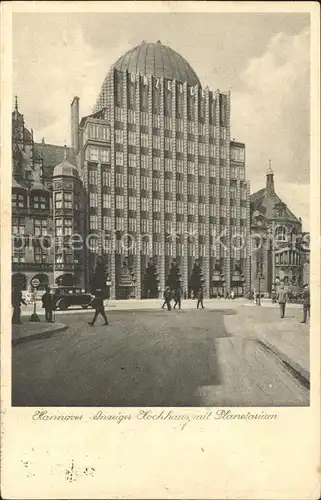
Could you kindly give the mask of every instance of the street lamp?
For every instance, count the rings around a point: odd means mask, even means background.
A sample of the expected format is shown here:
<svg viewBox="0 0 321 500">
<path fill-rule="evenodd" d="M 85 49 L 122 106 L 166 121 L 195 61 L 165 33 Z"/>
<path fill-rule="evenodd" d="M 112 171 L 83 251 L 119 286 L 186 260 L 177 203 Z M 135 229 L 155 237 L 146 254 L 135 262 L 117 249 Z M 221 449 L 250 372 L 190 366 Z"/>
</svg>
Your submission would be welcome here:
<svg viewBox="0 0 321 500">
<path fill-rule="evenodd" d="M 257 305 L 261 306 L 261 280 L 265 278 L 264 277 L 262 273 L 258 273 L 257 275 L 258 283 L 258 303 Z"/>
</svg>

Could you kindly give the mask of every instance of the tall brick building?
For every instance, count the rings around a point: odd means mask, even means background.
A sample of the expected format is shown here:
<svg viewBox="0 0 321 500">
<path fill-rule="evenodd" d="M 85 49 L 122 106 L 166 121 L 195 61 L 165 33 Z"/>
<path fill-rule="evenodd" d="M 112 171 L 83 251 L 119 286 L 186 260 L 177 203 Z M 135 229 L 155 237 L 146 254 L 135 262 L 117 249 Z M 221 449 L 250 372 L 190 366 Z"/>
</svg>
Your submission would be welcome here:
<svg viewBox="0 0 321 500">
<path fill-rule="evenodd" d="M 201 82 L 187 61 L 175 51 L 159 42 L 151 43 L 143 42 L 124 55 L 112 66 L 103 83 L 92 115 L 79 119 L 79 98 L 75 97 L 71 106 L 72 146 L 76 154 L 79 173 L 87 199 L 86 235 L 92 236 L 92 244 L 85 257 L 86 262 L 85 287 L 88 285 L 96 260 L 104 259 L 109 270 L 112 297 L 149 297 L 157 295 L 165 288 L 171 268 L 175 267 L 184 291 L 189 294 L 193 286 L 191 279 L 197 268 L 207 297 L 233 289 L 241 296 L 250 286 L 250 210 L 249 187 L 245 171 L 245 144 L 231 140 L 230 114 L 231 110 L 230 93 L 210 90 L 202 87 Z M 237 236 L 248 243 L 244 245 L 231 245 L 231 240 Z"/>
</svg>

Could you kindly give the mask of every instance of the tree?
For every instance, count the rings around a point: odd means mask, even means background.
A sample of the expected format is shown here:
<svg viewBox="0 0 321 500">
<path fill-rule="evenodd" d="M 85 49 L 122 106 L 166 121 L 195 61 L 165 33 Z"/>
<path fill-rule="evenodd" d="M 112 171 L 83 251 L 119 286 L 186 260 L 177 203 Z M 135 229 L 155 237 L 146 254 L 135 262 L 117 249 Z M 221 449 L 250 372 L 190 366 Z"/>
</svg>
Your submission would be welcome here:
<svg viewBox="0 0 321 500">
<path fill-rule="evenodd" d="M 173 261 L 167 278 L 166 285 L 166 286 L 170 287 L 171 290 L 176 290 L 181 288 L 181 277 L 180 270 L 176 262 L 177 261 Z"/>
<path fill-rule="evenodd" d="M 190 280 L 190 283 L 189 288 L 193 291 L 194 295 L 196 295 L 203 284 L 203 275 L 200 263 L 197 261 L 195 261 Z"/>
<path fill-rule="evenodd" d="M 158 273 L 157 268 L 155 262 L 151 261 L 150 261 L 146 269 L 144 277 L 144 294 L 146 298 L 157 298 L 158 296 L 158 287 L 159 283 L 158 278 Z"/>
</svg>

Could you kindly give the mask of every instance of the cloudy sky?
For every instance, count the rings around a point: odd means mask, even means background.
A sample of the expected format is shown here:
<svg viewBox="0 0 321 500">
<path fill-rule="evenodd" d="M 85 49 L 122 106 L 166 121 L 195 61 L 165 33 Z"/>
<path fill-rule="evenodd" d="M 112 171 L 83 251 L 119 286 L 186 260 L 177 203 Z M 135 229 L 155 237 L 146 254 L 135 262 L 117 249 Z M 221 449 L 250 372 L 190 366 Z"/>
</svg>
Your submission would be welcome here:
<svg viewBox="0 0 321 500">
<path fill-rule="evenodd" d="M 34 129 L 35 137 L 38 142 L 44 137 L 48 144 L 70 144 L 69 105 L 74 95 L 79 95 L 81 116 L 90 114 L 103 80 L 111 64 L 128 49 L 142 41 L 160 41 L 170 46 L 188 60 L 198 75 L 203 85 L 212 89 L 231 90 L 232 106 L 232 137 L 246 143 L 247 155 L 247 175 L 253 192 L 264 186 L 268 160 L 272 160 L 277 192 L 297 216 L 303 217 L 304 229 L 309 230 L 309 81 L 310 61 L 309 14 L 222 14 L 218 13 L 196 14 L 169 13 L 165 14 L 107 14 L 68 14 L 20 13 L 13 16 L 13 93 L 18 94 L 20 111 L 24 113 L 27 126 Z"/>
</svg>

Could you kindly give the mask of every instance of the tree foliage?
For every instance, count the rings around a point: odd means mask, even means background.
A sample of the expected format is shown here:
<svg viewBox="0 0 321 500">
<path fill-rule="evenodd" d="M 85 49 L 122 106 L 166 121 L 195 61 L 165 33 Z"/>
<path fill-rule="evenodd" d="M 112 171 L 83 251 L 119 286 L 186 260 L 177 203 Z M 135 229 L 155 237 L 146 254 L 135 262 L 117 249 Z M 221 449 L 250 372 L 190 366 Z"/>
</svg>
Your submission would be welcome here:
<svg viewBox="0 0 321 500">
<path fill-rule="evenodd" d="M 176 290 L 181 288 L 181 276 L 179 267 L 174 260 L 171 265 L 169 273 L 167 278 L 166 285 L 166 286 L 170 287 L 171 290 Z"/>
<path fill-rule="evenodd" d="M 203 285 L 203 276 L 201 267 L 199 263 L 195 261 L 193 268 L 190 280 L 189 288 L 192 290 L 194 294 L 197 294 L 199 290 Z"/>
<path fill-rule="evenodd" d="M 149 262 L 145 272 L 144 279 L 144 296 L 147 298 L 157 298 L 158 296 L 158 284 L 159 286 L 158 277 L 158 273 L 156 265 L 154 262 Z"/>
</svg>

